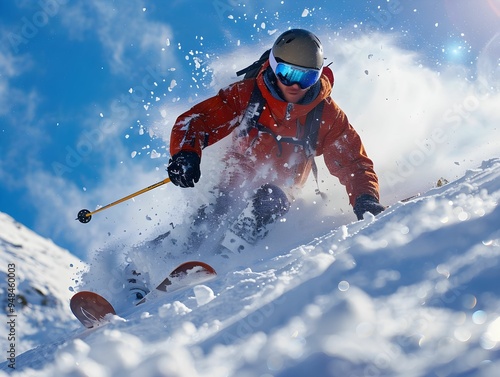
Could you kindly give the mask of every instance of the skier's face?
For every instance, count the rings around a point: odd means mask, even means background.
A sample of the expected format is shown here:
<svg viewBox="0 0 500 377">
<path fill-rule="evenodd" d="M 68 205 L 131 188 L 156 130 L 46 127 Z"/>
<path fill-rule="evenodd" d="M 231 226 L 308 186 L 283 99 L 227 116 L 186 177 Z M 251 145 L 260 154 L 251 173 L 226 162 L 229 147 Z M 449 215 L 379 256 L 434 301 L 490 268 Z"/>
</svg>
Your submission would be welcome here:
<svg viewBox="0 0 500 377">
<path fill-rule="evenodd" d="M 277 84 L 281 91 L 286 101 L 290 103 L 298 103 L 305 95 L 308 89 L 303 89 L 297 84 L 292 84 L 291 86 L 287 86 L 283 84 L 280 80 L 277 80 Z"/>
</svg>

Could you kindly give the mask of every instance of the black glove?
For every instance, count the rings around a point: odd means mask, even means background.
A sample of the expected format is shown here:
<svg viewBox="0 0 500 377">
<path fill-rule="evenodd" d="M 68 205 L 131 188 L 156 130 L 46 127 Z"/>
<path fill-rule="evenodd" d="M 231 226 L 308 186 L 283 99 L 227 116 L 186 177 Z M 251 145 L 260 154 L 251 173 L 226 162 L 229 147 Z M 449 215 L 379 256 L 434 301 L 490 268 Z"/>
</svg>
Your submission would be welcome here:
<svg viewBox="0 0 500 377">
<path fill-rule="evenodd" d="M 354 205 L 353 210 L 359 220 L 363 220 L 363 214 L 368 211 L 374 215 L 378 215 L 380 213 L 385 210 L 385 207 L 380 204 L 378 200 L 374 197 L 368 194 L 363 194 L 357 198 Z"/>
<path fill-rule="evenodd" d="M 190 151 L 181 151 L 170 158 L 167 168 L 168 174 L 172 183 L 183 188 L 190 187 L 194 187 L 194 184 L 198 182 L 201 176 L 200 165 L 201 160 L 197 153 Z"/>
</svg>

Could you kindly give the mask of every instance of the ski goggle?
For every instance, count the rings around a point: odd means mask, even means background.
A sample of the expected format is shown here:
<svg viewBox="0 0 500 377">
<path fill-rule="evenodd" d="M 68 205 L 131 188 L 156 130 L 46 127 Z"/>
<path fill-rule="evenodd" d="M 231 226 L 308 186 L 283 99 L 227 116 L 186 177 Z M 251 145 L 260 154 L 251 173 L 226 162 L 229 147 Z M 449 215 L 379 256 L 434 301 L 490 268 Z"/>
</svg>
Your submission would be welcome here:
<svg viewBox="0 0 500 377">
<path fill-rule="evenodd" d="M 277 62 L 271 50 L 269 57 L 270 66 L 277 77 L 284 86 L 291 86 L 297 83 L 301 89 L 307 89 L 318 81 L 322 73 L 322 69 L 305 68 L 282 62 Z"/>
</svg>

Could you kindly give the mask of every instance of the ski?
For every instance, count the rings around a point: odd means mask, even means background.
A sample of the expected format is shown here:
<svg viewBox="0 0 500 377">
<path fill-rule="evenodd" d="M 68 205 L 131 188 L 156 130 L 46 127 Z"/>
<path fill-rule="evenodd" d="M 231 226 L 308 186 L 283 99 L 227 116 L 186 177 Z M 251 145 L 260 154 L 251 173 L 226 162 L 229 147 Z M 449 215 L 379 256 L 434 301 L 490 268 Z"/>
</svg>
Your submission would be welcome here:
<svg viewBox="0 0 500 377">
<path fill-rule="evenodd" d="M 147 301 L 167 293 L 171 293 L 186 288 L 209 281 L 216 277 L 217 273 L 213 267 L 206 263 L 198 261 L 189 261 L 183 263 L 175 268 L 169 275 L 141 300 L 135 304 L 137 306 Z M 90 328 L 96 327 L 107 322 L 106 316 L 117 314 L 112 305 L 103 297 L 96 293 L 88 291 L 82 291 L 77 293 L 71 298 L 70 305 L 71 310 L 75 316 L 85 327 Z"/>
<path fill-rule="evenodd" d="M 216 277 L 217 273 L 213 267 L 206 263 L 198 261 L 190 261 L 181 264 L 170 273 L 162 282 L 158 284 L 156 288 L 150 292 L 135 305 L 137 306 L 153 298 L 160 296 L 165 293 L 171 293 L 181 289 L 186 288 L 209 281 Z"/>
<path fill-rule="evenodd" d="M 116 313 L 112 305 L 103 297 L 96 293 L 88 291 L 82 291 L 77 293 L 71 298 L 70 305 L 71 310 L 75 316 L 85 327 L 90 328 L 96 327 L 106 322 L 105 317 L 110 314 L 115 315 Z"/>
</svg>

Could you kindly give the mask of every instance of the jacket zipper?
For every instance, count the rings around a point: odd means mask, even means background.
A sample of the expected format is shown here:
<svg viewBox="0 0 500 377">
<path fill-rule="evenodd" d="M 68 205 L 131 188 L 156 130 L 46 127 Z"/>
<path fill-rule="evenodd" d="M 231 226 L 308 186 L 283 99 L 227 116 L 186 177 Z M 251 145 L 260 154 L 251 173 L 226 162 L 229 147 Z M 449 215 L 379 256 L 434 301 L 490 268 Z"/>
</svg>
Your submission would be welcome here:
<svg viewBox="0 0 500 377">
<path fill-rule="evenodd" d="M 293 103 L 288 103 L 287 105 L 285 117 L 286 120 L 290 120 L 291 118 L 291 113 L 293 109 Z"/>
</svg>

